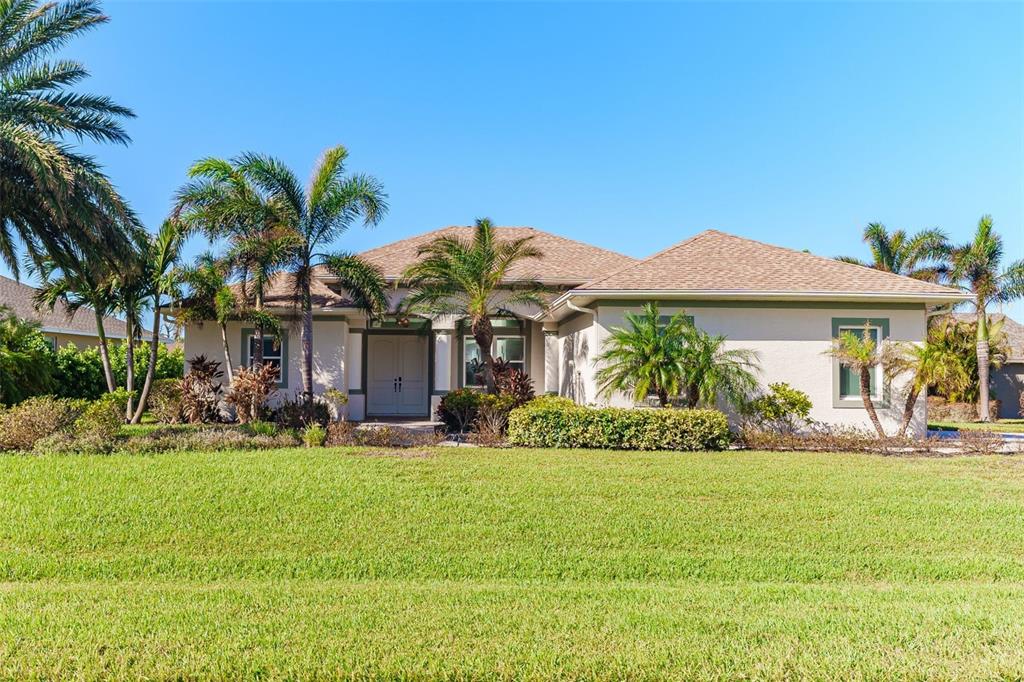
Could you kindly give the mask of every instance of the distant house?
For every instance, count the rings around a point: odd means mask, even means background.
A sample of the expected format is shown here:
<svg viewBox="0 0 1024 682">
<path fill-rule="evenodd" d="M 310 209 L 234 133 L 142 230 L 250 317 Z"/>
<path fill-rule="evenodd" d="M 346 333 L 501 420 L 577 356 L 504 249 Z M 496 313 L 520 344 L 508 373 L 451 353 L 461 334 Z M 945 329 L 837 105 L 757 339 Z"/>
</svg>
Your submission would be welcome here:
<svg viewBox="0 0 1024 682">
<path fill-rule="evenodd" d="M 79 348 L 93 347 L 99 344 L 95 314 L 91 308 L 84 307 L 71 314 L 59 304 L 52 312 L 45 307 L 37 311 L 34 306 L 34 299 L 37 289 L 0 275 L 0 305 L 9 309 L 18 317 L 39 322 L 43 333 L 55 349 L 70 343 Z M 126 324 L 122 320 L 106 315 L 103 319 L 103 328 L 108 339 L 115 341 L 124 340 L 127 336 Z"/>
<path fill-rule="evenodd" d="M 1007 338 L 1009 353 L 1001 368 L 992 371 L 992 397 L 1000 401 L 998 418 L 1004 419 L 1021 417 L 1020 395 L 1024 390 L 1024 326 L 1004 314 L 989 314 L 990 321 L 1003 321 L 1003 331 Z M 974 313 L 968 314 L 954 314 L 955 318 L 960 321 L 973 322 L 976 317 Z"/>
<path fill-rule="evenodd" d="M 499 227 L 496 235 L 502 240 L 531 236 L 544 258 L 517 264 L 506 285 L 534 276 L 552 288 L 551 303 L 547 311 L 511 309 L 491 321 L 495 328 L 494 355 L 528 372 L 538 393 L 560 394 L 580 403 L 633 405 L 628 395 L 600 396 L 596 382 L 597 356 L 611 329 L 623 324 L 626 311 L 638 311 L 645 301 L 657 301 L 666 316 L 684 310 L 701 329 L 728 337 L 728 346 L 759 351 L 763 385 L 782 380 L 807 393 L 815 404 L 810 417 L 823 422 L 870 429 L 855 373 L 825 354 L 842 331 L 867 329 L 877 340 L 924 341 L 930 308 L 965 300 L 963 292 L 914 279 L 708 230 L 643 260 L 531 228 Z M 316 393 L 333 388 L 348 394 L 349 417 L 425 417 L 433 413 L 443 394 L 458 387 L 476 387 L 479 350 L 463 320 L 451 317 L 407 317 L 393 313 L 381 319 L 369 319 L 347 297 L 328 271 L 314 272 L 313 379 Z M 281 367 L 281 388 L 277 400 L 301 390 L 299 329 L 296 320 L 296 302 L 288 276 L 280 276 L 271 284 L 266 307 L 287 322 L 281 340 L 264 338 L 264 359 Z M 471 227 L 450 227 L 401 240 L 362 253 L 393 284 L 392 311 L 408 291 L 401 287 L 401 273 L 417 260 L 419 247 L 440 235 L 472 236 Z M 889 382 L 877 371 L 871 380 L 882 422 L 891 431 L 900 420 L 905 380 Z M 185 331 L 186 358 L 200 354 L 223 359 L 221 335 L 217 324 L 191 322 Z M 231 322 L 226 330 L 232 359 L 245 366 L 251 361 L 254 334 L 251 323 Z M 911 426 L 916 434 L 925 432 L 926 404 L 920 400 Z"/>
</svg>

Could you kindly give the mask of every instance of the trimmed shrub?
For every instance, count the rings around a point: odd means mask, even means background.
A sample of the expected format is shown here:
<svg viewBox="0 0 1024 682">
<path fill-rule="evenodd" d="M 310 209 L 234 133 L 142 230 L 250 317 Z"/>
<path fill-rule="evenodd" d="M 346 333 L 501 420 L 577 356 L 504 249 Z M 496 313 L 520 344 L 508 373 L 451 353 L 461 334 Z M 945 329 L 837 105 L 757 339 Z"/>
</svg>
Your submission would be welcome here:
<svg viewBox="0 0 1024 682">
<path fill-rule="evenodd" d="M 99 442 L 114 440 L 125 420 L 125 409 L 129 394 L 126 389 L 119 389 L 113 393 L 109 393 L 90 403 L 82 412 L 75 425 L 75 431 L 79 436 L 88 437 L 92 440 Z"/>
<path fill-rule="evenodd" d="M 98 348 L 86 348 L 80 350 L 71 343 L 58 348 L 55 354 L 55 370 L 54 377 L 56 394 L 60 397 L 73 398 L 83 398 L 93 400 L 100 398 L 107 390 L 101 357 Z"/>
<path fill-rule="evenodd" d="M 276 392 L 276 384 L 278 380 L 279 370 L 271 364 L 264 364 L 258 367 L 241 368 L 235 376 L 228 394 L 225 399 L 227 403 L 235 407 L 238 421 L 244 424 L 260 419 L 265 416 L 267 400 Z"/>
<path fill-rule="evenodd" d="M 793 433 L 807 424 L 812 404 L 808 395 L 784 382 L 769 384 L 769 392 L 750 401 L 743 409 L 744 415 L 753 421 L 757 427 L 781 433 Z"/>
<path fill-rule="evenodd" d="M 437 418 L 444 424 L 447 431 L 451 433 L 463 433 L 467 431 L 475 419 L 481 402 L 482 393 L 466 388 L 462 388 L 448 392 L 443 396 L 436 411 Z"/>
<path fill-rule="evenodd" d="M 183 422 L 182 395 L 182 379 L 160 379 L 154 381 L 148 400 L 149 411 L 158 422 L 169 424 L 177 424 Z"/>
<path fill-rule="evenodd" d="M 510 413 L 508 425 L 508 439 L 511 444 L 524 447 L 585 448 L 635 450 L 721 450 L 728 446 L 731 439 L 726 416 L 718 410 L 661 408 L 654 409 L 593 408 L 565 404 L 564 399 L 538 399 Z"/>
<path fill-rule="evenodd" d="M 46 437 L 56 434 L 70 432 L 79 416 L 87 406 L 86 401 L 55 398 L 51 396 L 38 396 L 26 400 L 13 407 L 0 412 L 0 450 L 32 450 L 36 443 Z"/>
</svg>

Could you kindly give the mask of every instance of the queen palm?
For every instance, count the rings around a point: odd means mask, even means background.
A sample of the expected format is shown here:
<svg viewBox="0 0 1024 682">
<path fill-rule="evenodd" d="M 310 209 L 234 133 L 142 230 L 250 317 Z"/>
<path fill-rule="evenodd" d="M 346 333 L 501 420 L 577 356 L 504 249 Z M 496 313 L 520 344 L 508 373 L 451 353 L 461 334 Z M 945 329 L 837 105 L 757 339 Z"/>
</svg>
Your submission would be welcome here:
<svg viewBox="0 0 1024 682">
<path fill-rule="evenodd" d="M 266 331 L 279 331 L 277 318 L 264 312 L 265 292 L 272 278 L 295 259 L 303 241 L 301 235 L 288 224 L 288 215 L 278 196 L 268 196 L 260 192 L 238 168 L 239 161 L 208 158 L 195 163 L 189 171 L 191 181 L 178 192 L 176 215 L 191 229 L 201 230 L 210 239 L 227 238 L 228 249 L 223 261 L 229 268 L 228 273 L 240 275 L 242 296 L 251 309 L 245 317 L 254 323 L 254 343 L 252 364 L 259 365 L 263 362 L 263 336 Z"/>
<path fill-rule="evenodd" d="M 533 279 L 518 279 L 510 281 L 509 272 L 514 266 L 527 260 L 540 258 L 542 254 L 529 237 L 499 241 L 493 223 L 486 218 L 476 220 L 471 240 L 454 235 L 443 235 L 420 247 L 417 262 L 404 273 L 403 279 L 411 289 L 403 304 L 407 311 L 431 315 L 455 315 L 466 319 L 482 358 L 482 377 L 488 393 L 495 394 L 494 360 L 491 350 L 494 334 L 491 318 L 502 315 L 509 307 L 524 306 L 542 309 L 546 306 L 545 294 L 548 289 Z"/>
<path fill-rule="evenodd" d="M 989 304 L 1009 302 L 1024 297 L 1024 258 L 1013 262 L 1004 269 L 1000 269 L 1004 253 L 1002 238 L 994 232 L 992 218 L 986 215 L 980 218 L 973 242 L 953 249 L 951 279 L 972 295 L 971 304 L 976 314 L 977 326 L 976 344 L 977 366 L 979 385 L 979 416 L 982 421 L 990 421 L 989 389 L 990 343 L 989 323 L 986 310 Z"/>
<path fill-rule="evenodd" d="M 19 270 L 15 238 L 25 246 L 28 256 L 37 263 L 48 256 L 59 261 L 74 254 L 106 257 L 113 262 L 127 254 L 130 246 L 126 233 L 138 226 L 137 219 L 90 157 L 79 154 L 64 140 L 70 137 L 101 142 L 127 143 L 129 139 L 120 122 L 134 114 L 106 97 L 77 93 L 70 88 L 89 75 L 84 66 L 76 61 L 47 59 L 73 38 L 106 22 L 97 2 L 89 0 L 40 4 L 34 0 L 0 0 L 0 256 L 17 276 Z"/>
<path fill-rule="evenodd" d="M 834 339 L 828 354 L 857 373 L 859 380 L 859 390 L 863 404 L 876 431 L 883 439 L 886 435 L 878 417 L 871 395 L 871 369 L 881 365 L 882 355 L 871 334 L 870 328 L 866 326 L 861 334 L 848 331 L 842 332 L 838 339 Z"/>
<path fill-rule="evenodd" d="M 326 150 L 316 165 L 308 185 L 304 188 L 293 172 L 277 158 L 256 154 L 246 154 L 238 158 L 236 167 L 240 174 L 263 194 L 267 203 L 272 205 L 280 226 L 298 234 L 301 239 L 292 259 L 293 282 L 301 311 L 302 380 L 307 409 L 313 409 L 312 349 L 312 283 L 315 267 L 320 267 L 335 278 L 338 287 L 347 293 L 355 305 L 374 316 L 387 309 L 386 286 L 380 271 L 354 254 L 328 251 L 339 237 L 359 218 L 367 226 L 377 224 L 387 210 L 386 196 L 380 183 L 369 175 L 346 174 L 345 161 L 349 152 L 341 145 Z"/>
<path fill-rule="evenodd" d="M 670 397 L 679 395 L 686 381 L 687 369 L 684 363 L 685 349 L 689 341 L 693 325 L 682 311 L 664 321 L 655 302 L 645 303 L 640 314 L 625 312 L 625 321 L 628 326 L 612 328 L 597 359 L 599 367 L 596 377 L 601 395 L 609 396 L 617 392 L 629 393 L 637 403 L 653 392 L 663 408 L 668 405 Z"/>
<path fill-rule="evenodd" d="M 946 235 L 939 229 L 926 229 L 910 235 L 903 230 L 896 230 L 890 233 L 882 223 L 870 223 L 864 228 L 863 241 L 868 244 L 872 257 L 872 262 L 865 262 L 853 257 L 839 257 L 837 260 L 861 265 L 884 271 L 934 282 L 939 280 L 948 270 L 945 262 L 948 257 L 950 249 Z"/>
</svg>

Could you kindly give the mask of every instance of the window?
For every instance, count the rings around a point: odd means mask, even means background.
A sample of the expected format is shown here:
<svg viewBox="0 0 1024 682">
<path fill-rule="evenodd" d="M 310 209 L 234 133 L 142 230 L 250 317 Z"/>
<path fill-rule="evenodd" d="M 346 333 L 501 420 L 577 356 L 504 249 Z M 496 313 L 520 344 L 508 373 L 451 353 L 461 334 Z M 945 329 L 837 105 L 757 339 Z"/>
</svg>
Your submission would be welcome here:
<svg viewBox="0 0 1024 682">
<path fill-rule="evenodd" d="M 857 400 L 860 405 L 860 374 L 842 363 L 838 363 L 838 400 L 843 401 Z M 835 339 L 845 333 L 850 333 L 859 338 L 863 338 L 865 333 L 869 334 L 876 347 L 880 349 L 881 341 L 886 335 L 882 326 L 873 324 L 866 327 L 863 323 L 859 325 L 851 324 L 840 324 L 835 327 Z M 879 365 L 870 369 L 870 392 L 873 400 L 882 400 L 882 369 Z"/>
<path fill-rule="evenodd" d="M 494 338 L 492 345 L 492 355 L 495 360 L 501 359 L 507 362 L 511 367 L 525 372 L 525 337 L 521 336 L 501 335 Z M 473 337 L 467 335 L 464 339 L 463 353 L 464 367 L 463 386 L 474 387 L 482 385 L 479 374 L 481 370 L 482 355 L 478 346 Z"/>
<path fill-rule="evenodd" d="M 278 385 L 282 387 L 287 385 L 287 337 L 279 341 L 276 335 L 264 334 L 263 339 L 263 364 L 269 364 L 277 368 L 279 373 Z M 248 367 L 252 365 L 253 358 L 255 354 L 257 340 L 253 329 L 243 329 L 243 338 L 244 357 L 242 359 L 244 366 Z"/>
<path fill-rule="evenodd" d="M 55 336 L 46 336 L 45 339 L 51 351 L 57 351 L 57 340 Z"/>
</svg>

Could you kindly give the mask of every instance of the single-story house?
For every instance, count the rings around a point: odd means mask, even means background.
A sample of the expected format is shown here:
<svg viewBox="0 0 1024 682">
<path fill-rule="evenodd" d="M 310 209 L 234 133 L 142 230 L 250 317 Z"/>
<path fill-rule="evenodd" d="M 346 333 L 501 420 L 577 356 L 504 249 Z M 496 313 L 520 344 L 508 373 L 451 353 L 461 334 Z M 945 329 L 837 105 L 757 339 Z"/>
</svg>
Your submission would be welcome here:
<svg viewBox="0 0 1024 682">
<path fill-rule="evenodd" d="M 988 315 L 992 321 L 1002 321 L 1002 330 L 1005 335 L 1008 352 L 1000 368 L 991 370 L 991 397 L 1000 401 L 998 418 L 1003 419 L 1018 418 L 1022 416 L 1021 396 L 1024 391 L 1024 326 L 1004 314 L 998 313 Z M 972 313 L 957 314 L 953 315 L 959 321 L 974 322 L 977 316 Z"/>
<path fill-rule="evenodd" d="M 72 313 L 60 305 L 51 310 L 44 308 L 36 310 L 34 300 L 38 289 L 0 275 L 0 306 L 7 308 L 19 318 L 39 322 L 41 331 L 54 349 L 71 344 L 81 349 L 100 345 L 94 310 L 88 307 L 83 307 Z M 122 341 L 128 336 L 125 321 L 106 315 L 102 319 L 105 334 L 108 339 L 114 341 Z"/>
<path fill-rule="evenodd" d="M 533 237 L 544 258 L 518 265 L 509 282 L 533 276 L 556 290 L 548 310 L 510 310 L 495 322 L 494 354 L 524 369 L 532 377 L 536 392 L 564 395 L 582 404 L 632 405 L 627 395 L 599 396 L 595 380 L 595 360 L 611 328 L 623 324 L 625 311 L 638 311 L 645 301 L 658 301 L 665 315 L 684 310 L 700 329 L 727 336 L 729 345 L 759 352 L 762 385 L 783 381 L 807 393 L 813 402 L 812 418 L 822 422 L 869 428 L 854 374 L 826 355 L 833 339 L 846 329 L 863 329 L 866 323 L 877 338 L 923 343 L 929 310 L 963 300 L 963 293 L 950 288 L 711 230 L 705 231 L 643 260 L 528 227 L 499 227 L 499 238 Z M 352 306 L 327 273 L 319 272 L 315 281 L 313 347 L 315 392 L 335 388 L 349 394 L 349 418 L 396 417 L 429 417 L 446 391 L 477 382 L 471 367 L 479 352 L 460 319 L 405 319 L 394 315 L 374 321 Z M 301 392 L 299 328 L 288 276 L 274 281 L 267 302 L 288 323 L 285 339 L 265 341 L 265 358 L 281 365 L 281 391 L 290 396 Z M 395 286 L 391 302 L 396 306 L 405 294 L 398 281 L 425 242 L 446 233 L 471 237 L 471 227 L 448 227 L 363 252 Z M 208 323 L 188 326 L 185 337 L 186 359 L 202 354 L 217 359 L 224 357 L 218 325 Z M 903 382 L 888 385 L 876 371 L 875 391 L 883 423 L 893 430 L 902 413 Z M 242 322 L 229 324 L 230 349 L 235 364 L 249 364 L 253 330 Z M 912 427 L 920 434 L 926 427 L 925 400 L 920 400 Z"/>
</svg>

